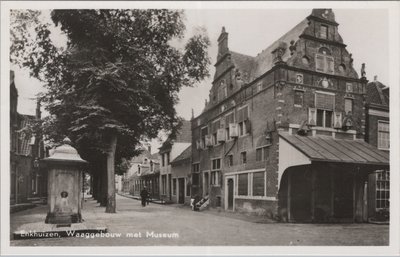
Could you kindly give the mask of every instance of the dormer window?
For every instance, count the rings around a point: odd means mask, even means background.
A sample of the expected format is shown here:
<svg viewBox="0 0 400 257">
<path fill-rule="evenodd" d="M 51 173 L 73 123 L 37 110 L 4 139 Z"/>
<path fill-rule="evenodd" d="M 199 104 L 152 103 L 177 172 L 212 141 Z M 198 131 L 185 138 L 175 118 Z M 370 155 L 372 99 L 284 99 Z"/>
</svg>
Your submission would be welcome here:
<svg viewBox="0 0 400 257">
<path fill-rule="evenodd" d="M 321 25 L 320 30 L 320 38 L 325 39 L 329 38 L 328 37 L 328 26 L 324 25 Z"/>
</svg>

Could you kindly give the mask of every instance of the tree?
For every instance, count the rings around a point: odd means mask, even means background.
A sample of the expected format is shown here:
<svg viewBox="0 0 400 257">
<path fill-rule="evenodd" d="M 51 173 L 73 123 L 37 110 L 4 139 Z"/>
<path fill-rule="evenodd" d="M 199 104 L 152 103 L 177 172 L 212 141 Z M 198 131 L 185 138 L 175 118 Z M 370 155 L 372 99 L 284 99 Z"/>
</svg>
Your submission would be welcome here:
<svg viewBox="0 0 400 257">
<path fill-rule="evenodd" d="M 128 155 L 143 138 L 155 138 L 159 130 L 164 129 L 170 130 L 173 135 L 180 121 L 174 108 L 178 100 L 178 93 L 182 87 L 194 85 L 208 75 L 208 66 L 210 62 L 207 53 L 209 41 L 206 35 L 200 33 L 189 39 L 183 51 L 170 45 L 173 38 L 182 38 L 185 28 L 183 21 L 183 11 L 175 10 L 53 10 L 50 18 L 67 35 L 69 47 L 65 50 L 59 49 L 51 43 L 49 24 L 41 24 L 36 27 L 37 37 L 31 51 L 25 57 L 23 65 L 29 67 L 33 76 L 46 82 L 47 90 L 41 97 L 52 117 L 47 122 L 58 137 L 62 134 L 68 134 L 77 144 L 77 148 L 85 148 L 87 153 L 105 156 L 107 165 L 107 203 L 106 212 L 115 213 L 115 198 L 114 177 L 115 157 L 121 158 Z"/>
</svg>

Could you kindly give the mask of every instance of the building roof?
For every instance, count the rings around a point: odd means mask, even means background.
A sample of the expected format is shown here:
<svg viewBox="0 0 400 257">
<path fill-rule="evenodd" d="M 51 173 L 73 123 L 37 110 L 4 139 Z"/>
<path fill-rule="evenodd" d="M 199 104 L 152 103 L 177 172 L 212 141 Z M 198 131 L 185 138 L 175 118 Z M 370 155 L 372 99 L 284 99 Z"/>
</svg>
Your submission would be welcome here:
<svg viewBox="0 0 400 257">
<path fill-rule="evenodd" d="M 252 75 L 254 79 L 260 76 L 272 68 L 274 64 L 273 63 L 274 57 L 272 51 L 276 49 L 280 45 L 284 45 L 288 48 L 292 39 L 295 43 L 299 38 L 299 37 L 304 31 L 308 26 L 308 21 L 306 18 L 282 36 L 274 42 L 264 50 L 255 57 L 256 67 Z M 282 57 L 282 60 L 285 61 L 291 57 L 290 51 L 287 49 Z"/>
<path fill-rule="evenodd" d="M 186 149 L 171 162 L 172 164 L 175 163 L 182 161 L 187 160 L 191 158 L 192 151 L 192 147 L 190 144 Z"/>
<path fill-rule="evenodd" d="M 174 142 L 183 142 L 188 143 L 186 142 L 191 142 L 191 122 L 186 120 L 182 120 L 181 126 L 178 131 L 176 135 L 176 140 L 175 138 Z"/>
<path fill-rule="evenodd" d="M 307 136 L 291 135 L 286 132 L 280 132 L 279 135 L 290 144 L 305 155 L 312 161 L 329 162 L 336 162 L 347 163 L 364 164 L 389 165 L 389 153 L 378 149 L 361 140 L 354 140 L 336 139 L 326 136 Z"/>
<path fill-rule="evenodd" d="M 142 151 L 139 155 L 138 155 L 131 158 L 131 162 L 134 163 L 140 163 L 144 160 L 142 159 L 145 158 L 151 159 L 151 155 L 152 156 L 149 151 L 145 148 L 143 146 Z"/>
<path fill-rule="evenodd" d="M 375 81 L 368 83 L 366 87 L 366 100 L 368 104 L 374 104 L 386 106 L 388 107 L 389 105 L 389 89 L 385 85 L 380 82 L 376 80 Z"/>
</svg>

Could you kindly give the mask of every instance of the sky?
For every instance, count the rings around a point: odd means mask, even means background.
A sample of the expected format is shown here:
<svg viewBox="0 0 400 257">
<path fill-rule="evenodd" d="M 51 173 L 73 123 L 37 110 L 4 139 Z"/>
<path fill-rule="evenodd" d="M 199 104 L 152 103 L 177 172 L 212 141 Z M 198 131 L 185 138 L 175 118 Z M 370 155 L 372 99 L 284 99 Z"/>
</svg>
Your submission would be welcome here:
<svg viewBox="0 0 400 257">
<path fill-rule="evenodd" d="M 211 44 L 209 51 L 211 61 L 209 78 L 192 87 L 182 89 L 179 95 L 181 100 L 176 107 L 178 115 L 186 119 L 191 119 L 192 108 L 196 117 L 203 111 L 205 99 L 209 98 L 209 92 L 215 69 L 214 66 L 217 54 L 217 41 L 223 25 L 229 34 L 228 45 L 230 50 L 252 56 L 256 55 L 312 13 L 310 9 L 212 9 L 186 9 L 185 14 L 186 31 L 185 36 L 178 44 L 182 44 L 195 32 L 198 27 L 204 27 L 207 31 Z M 379 81 L 388 86 L 389 76 L 389 52 L 388 48 L 389 33 L 387 9 L 333 9 L 339 26 L 339 33 L 342 37 L 348 51 L 353 54 L 355 70 L 360 73 L 361 64 L 366 63 L 367 80 L 372 81 L 376 74 Z M 15 81 L 19 94 L 18 112 L 25 114 L 35 114 L 35 94 L 44 89 L 40 82 L 29 77 L 29 72 L 12 66 L 15 72 Z M 54 41 L 59 45 L 65 44 L 65 37 L 55 28 L 53 34 Z M 152 149 L 157 149 L 159 141 L 152 141 Z M 44 11 L 44 19 L 48 19 L 48 11 Z"/>
</svg>

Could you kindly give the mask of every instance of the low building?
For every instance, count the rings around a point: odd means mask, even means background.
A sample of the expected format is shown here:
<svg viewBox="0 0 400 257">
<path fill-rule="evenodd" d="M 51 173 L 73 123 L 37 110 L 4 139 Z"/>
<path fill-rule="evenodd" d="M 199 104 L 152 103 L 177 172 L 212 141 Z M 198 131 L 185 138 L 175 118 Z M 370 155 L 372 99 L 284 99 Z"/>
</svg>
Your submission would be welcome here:
<svg viewBox="0 0 400 257">
<path fill-rule="evenodd" d="M 183 120 L 180 128 L 173 139 L 170 135 L 159 149 L 160 163 L 160 194 L 161 200 L 168 201 L 173 201 L 173 192 L 172 173 L 172 169 L 171 162 L 176 158 L 191 145 L 191 125 L 190 121 Z"/>
<path fill-rule="evenodd" d="M 389 152 L 390 148 L 390 134 L 389 111 L 389 88 L 378 81 L 375 75 L 374 81 L 367 84 L 366 105 L 366 132 L 365 141 L 383 151 Z M 388 213 L 390 205 L 390 171 L 386 169 L 377 170 L 369 176 L 368 185 L 369 190 L 368 195 L 369 200 L 368 211 L 368 218 L 387 219 L 384 217 L 379 217 Z"/>
<path fill-rule="evenodd" d="M 191 153 L 192 147 L 190 144 L 186 149 L 171 162 L 172 191 L 172 201 L 176 203 L 190 205 L 191 193 Z"/>
</svg>

